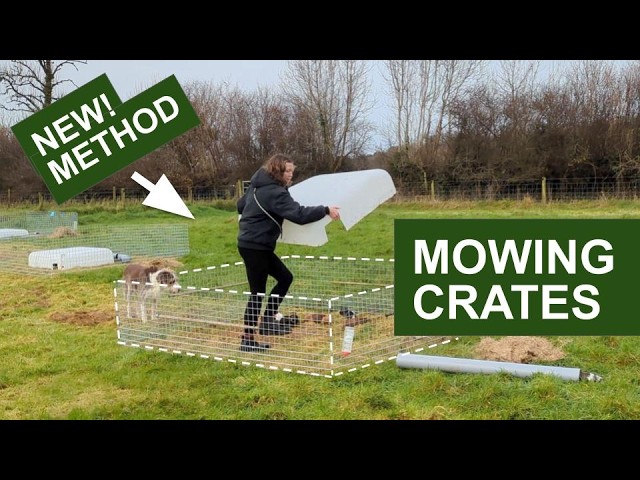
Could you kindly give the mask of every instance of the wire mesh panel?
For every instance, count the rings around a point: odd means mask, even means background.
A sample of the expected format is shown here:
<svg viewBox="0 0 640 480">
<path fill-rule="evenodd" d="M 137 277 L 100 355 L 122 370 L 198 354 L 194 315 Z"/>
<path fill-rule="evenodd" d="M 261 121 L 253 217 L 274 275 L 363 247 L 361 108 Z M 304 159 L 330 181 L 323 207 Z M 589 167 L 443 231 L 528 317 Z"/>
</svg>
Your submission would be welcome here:
<svg viewBox="0 0 640 480">
<path fill-rule="evenodd" d="M 78 214 L 75 212 L 63 212 L 50 211 L 46 212 L 12 212 L 0 213 L 0 238 L 3 230 L 14 229 L 21 229 L 25 230 L 30 234 L 49 234 L 60 228 L 68 228 L 72 230 L 76 230 L 78 225 Z"/>
<path fill-rule="evenodd" d="M 42 234 L 50 234 L 57 230 L 67 228 L 73 230 L 77 230 L 78 224 L 78 214 L 75 212 L 62 212 L 51 211 L 47 212 L 25 212 L 25 222 L 27 231 Z"/>
<path fill-rule="evenodd" d="M 188 226 L 181 224 L 134 225 L 98 225 L 78 226 L 74 227 L 65 226 L 49 227 L 41 223 L 38 230 L 27 230 L 27 234 L 0 238 L 0 270 L 29 274 L 44 274 L 76 268 L 111 264 L 121 261 L 137 261 L 141 258 L 152 257 L 177 257 L 189 253 Z M 24 219 L 32 225 L 37 225 L 42 219 Z M 112 255 L 105 255 L 105 249 L 111 250 Z M 78 262 L 78 256 L 83 258 Z"/>
<path fill-rule="evenodd" d="M 283 300 L 278 311 L 289 328 L 274 332 L 265 327 L 264 312 L 274 280 L 269 279 L 266 293 L 261 293 L 262 309 L 257 325 L 245 324 L 245 310 L 250 297 L 245 268 L 242 262 L 178 272 L 180 290 L 173 294 L 161 286 L 128 284 L 123 280 L 116 281 L 114 290 L 119 343 L 125 345 L 298 373 L 329 377 L 397 358 L 398 353 L 416 351 L 433 342 L 435 337 L 394 337 L 393 260 L 361 259 L 347 257 L 282 256 L 280 257 L 295 277 L 289 294 Z M 241 338 L 248 327 L 258 342 L 270 346 L 260 351 L 246 351 L 241 348 Z M 147 313 L 142 320 L 141 305 Z"/>
</svg>

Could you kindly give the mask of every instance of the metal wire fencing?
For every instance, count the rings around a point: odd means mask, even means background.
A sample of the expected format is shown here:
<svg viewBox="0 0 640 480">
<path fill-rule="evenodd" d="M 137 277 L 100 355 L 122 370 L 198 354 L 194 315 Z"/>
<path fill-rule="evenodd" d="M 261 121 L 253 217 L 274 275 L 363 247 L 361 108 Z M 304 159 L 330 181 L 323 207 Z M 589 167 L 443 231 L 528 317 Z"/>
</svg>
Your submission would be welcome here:
<svg viewBox="0 0 640 480">
<path fill-rule="evenodd" d="M 96 225 L 77 226 L 77 214 L 57 215 L 40 215 L 36 212 L 11 218 L 11 214 L 0 217 L 0 270 L 33 275 L 55 273 L 72 269 L 110 265 L 118 262 L 139 261 L 147 261 L 160 257 L 178 257 L 189 253 L 188 227 L 184 224 Z M 3 219 L 5 225 L 18 225 L 26 228 L 3 227 Z M 10 233 L 3 236 L 2 231 Z"/>
<path fill-rule="evenodd" d="M 405 181 L 394 179 L 397 192 L 394 200 L 434 201 L 461 200 L 465 201 L 520 200 L 531 200 L 540 202 L 609 199 L 640 199 L 640 177 L 627 177 L 623 179 L 607 178 L 542 178 L 518 180 L 507 179 L 450 181 L 429 179 L 425 177 L 423 181 Z M 236 199 L 244 193 L 248 181 L 239 181 L 233 185 L 189 187 L 175 187 L 178 194 L 187 202 L 210 202 Z M 69 200 L 70 204 L 77 203 L 81 204 L 134 202 L 141 203 L 149 192 L 140 188 L 128 188 L 114 187 L 108 190 L 88 191 Z M 53 201 L 48 191 L 23 192 L 18 196 L 9 190 L 0 191 L 0 206 L 23 205 L 45 205 Z"/>
<path fill-rule="evenodd" d="M 123 279 L 115 282 L 115 305 L 118 328 L 118 342 L 122 345 L 255 366 L 268 369 L 327 377 L 332 377 L 394 359 L 401 352 L 418 351 L 443 339 L 432 337 L 394 337 L 393 261 L 383 259 L 299 256 L 292 255 L 281 257 L 294 276 L 294 281 L 289 293 L 282 301 L 279 311 L 289 327 L 275 332 L 264 327 L 264 313 L 254 324 L 245 322 L 245 312 L 250 296 L 244 265 L 240 262 L 177 272 L 181 289 L 174 294 L 161 286 L 127 284 Z M 258 352 L 241 350 L 241 338 L 249 325 L 258 339 L 270 347 Z M 262 310 L 269 301 L 269 293 L 274 283 L 269 281 L 266 292 L 261 292 Z M 139 314 L 143 302 L 147 311 L 155 311 L 143 320 Z"/>
</svg>

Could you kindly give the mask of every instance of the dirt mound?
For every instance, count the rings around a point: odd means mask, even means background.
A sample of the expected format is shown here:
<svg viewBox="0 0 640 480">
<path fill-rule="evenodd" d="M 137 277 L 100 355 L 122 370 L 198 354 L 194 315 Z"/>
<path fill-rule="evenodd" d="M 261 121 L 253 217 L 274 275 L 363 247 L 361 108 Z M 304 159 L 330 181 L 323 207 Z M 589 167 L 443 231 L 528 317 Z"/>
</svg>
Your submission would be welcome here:
<svg viewBox="0 0 640 480">
<path fill-rule="evenodd" d="M 165 268 L 169 268 L 175 270 L 183 266 L 183 263 L 180 262 L 171 258 L 164 258 L 160 259 L 155 259 L 148 262 L 140 262 L 146 266 L 155 266 L 160 269 Z"/>
<path fill-rule="evenodd" d="M 115 322 L 114 312 L 107 312 L 99 310 L 94 310 L 90 311 L 53 312 L 49 317 L 49 318 L 54 321 L 72 324 L 74 325 L 93 326 L 109 322 Z"/>
<path fill-rule="evenodd" d="M 76 236 L 78 235 L 77 231 L 74 230 L 69 227 L 59 227 L 54 230 L 52 234 L 47 237 L 50 238 L 60 238 L 72 236 Z"/>
<path fill-rule="evenodd" d="M 488 337 L 483 338 L 475 349 L 475 354 L 477 359 L 524 363 L 530 363 L 538 361 L 555 361 L 564 357 L 565 353 L 559 348 L 555 346 L 547 339 L 540 337 L 523 336 L 521 337 L 505 337 L 499 340 Z"/>
</svg>

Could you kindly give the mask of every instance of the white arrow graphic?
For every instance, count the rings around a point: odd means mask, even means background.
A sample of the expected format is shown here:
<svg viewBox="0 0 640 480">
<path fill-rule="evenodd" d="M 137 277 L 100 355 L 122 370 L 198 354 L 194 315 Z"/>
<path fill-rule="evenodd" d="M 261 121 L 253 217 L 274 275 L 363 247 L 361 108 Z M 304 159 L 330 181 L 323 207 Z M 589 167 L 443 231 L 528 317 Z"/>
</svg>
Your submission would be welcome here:
<svg viewBox="0 0 640 480">
<path fill-rule="evenodd" d="M 188 208 L 175 190 L 168 178 L 163 174 L 155 185 L 137 172 L 134 172 L 131 178 L 137 183 L 150 192 L 143 202 L 143 205 L 172 213 L 193 219 L 195 219 Z"/>
</svg>

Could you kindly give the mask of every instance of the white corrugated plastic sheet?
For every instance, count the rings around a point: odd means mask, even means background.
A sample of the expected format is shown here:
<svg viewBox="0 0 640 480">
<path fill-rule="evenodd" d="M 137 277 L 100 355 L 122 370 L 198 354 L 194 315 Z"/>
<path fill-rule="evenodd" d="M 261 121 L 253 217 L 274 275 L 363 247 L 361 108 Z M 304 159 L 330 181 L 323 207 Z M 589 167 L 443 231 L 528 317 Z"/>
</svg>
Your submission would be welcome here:
<svg viewBox="0 0 640 480">
<path fill-rule="evenodd" d="M 4 228 L 0 229 L 0 238 L 6 238 L 24 236 L 28 236 L 29 232 L 28 231 L 24 229 L 7 228 Z"/>
<path fill-rule="evenodd" d="M 53 270 L 65 270 L 73 268 L 105 265 L 114 263 L 114 255 L 111 249 L 95 247 L 71 247 L 67 248 L 35 251 L 29 254 L 28 263 L 29 267 L 41 268 Z"/>
<path fill-rule="evenodd" d="M 289 191 L 294 199 L 302 205 L 307 206 L 323 205 L 340 207 L 341 220 L 347 231 L 381 204 L 395 195 L 396 189 L 389 173 L 381 169 L 359 171 L 320 175 L 308 179 L 290 188 Z M 284 243 L 314 246 L 321 246 L 328 241 L 325 227 L 332 220 L 327 216 L 316 222 L 305 225 L 298 225 L 285 219 L 283 225 L 283 236 L 278 240 Z"/>
</svg>

